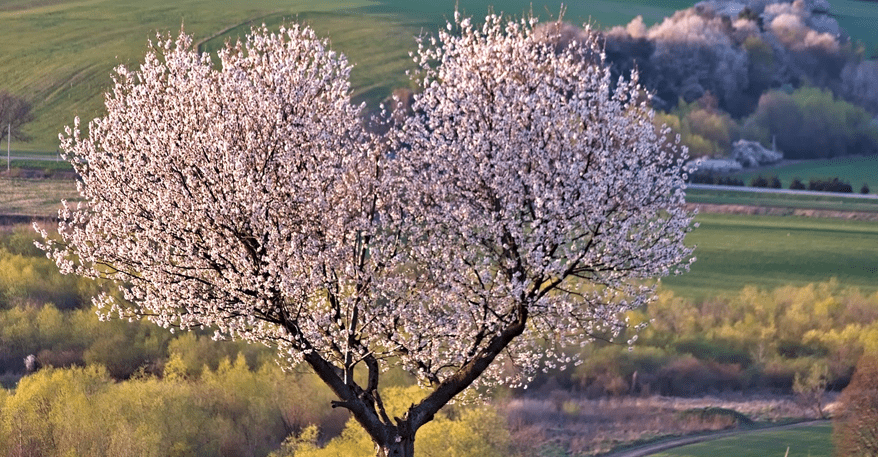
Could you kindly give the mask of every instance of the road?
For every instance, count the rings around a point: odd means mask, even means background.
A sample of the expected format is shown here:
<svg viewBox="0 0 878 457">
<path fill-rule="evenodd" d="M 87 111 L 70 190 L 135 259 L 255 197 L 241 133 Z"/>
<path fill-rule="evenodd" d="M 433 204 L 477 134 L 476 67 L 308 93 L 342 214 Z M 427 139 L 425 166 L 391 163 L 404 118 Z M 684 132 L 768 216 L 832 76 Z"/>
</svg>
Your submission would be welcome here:
<svg viewBox="0 0 878 457">
<path fill-rule="evenodd" d="M 18 160 L 27 161 L 61 161 L 60 156 L 51 156 L 43 155 L 35 156 L 31 156 L 11 155 L 10 160 L 14 161 Z M 0 159 L 6 159 L 6 154 L 0 154 Z"/>
</svg>

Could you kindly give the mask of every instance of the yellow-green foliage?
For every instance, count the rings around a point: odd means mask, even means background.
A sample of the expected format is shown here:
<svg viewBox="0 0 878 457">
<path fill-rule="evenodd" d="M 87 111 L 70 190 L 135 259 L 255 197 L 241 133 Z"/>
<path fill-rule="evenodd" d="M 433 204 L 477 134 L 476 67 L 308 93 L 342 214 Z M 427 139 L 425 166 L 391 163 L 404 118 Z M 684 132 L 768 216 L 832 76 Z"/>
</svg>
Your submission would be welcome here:
<svg viewBox="0 0 878 457">
<path fill-rule="evenodd" d="M 674 134 L 679 134 L 682 143 L 688 147 L 690 156 L 694 157 L 711 156 L 725 156 L 730 152 L 732 143 L 740 138 L 740 129 L 738 125 L 728 114 L 717 109 L 715 98 L 709 94 L 696 101 L 688 103 L 681 99 L 677 108 L 670 113 L 657 113 L 654 119 L 656 125 L 664 124 L 671 128 Z"/>
<path fill-rule="evenodd" d="M 274 362 L 274 351 L 265 346 L 252 344 L 241 341 L 225 341 L 217 342 L 207 335 L 201 335 L 191 332 L 186 332 L 177 336 L 168 343 L 168 359 L 164 371 L 166 377 L 172 375 L 190 379 L 199 377 L 206 370 L 217 370 L 222 362 L 227 359 L 232 360 L 243 354 L 249 367 L 256 367 L 263 363 Z"/>
<path fill-rule="evenodd" d="M 878 293 L 867 296 L 854 289 L 844 289 L 838 283 L 831 281 L 802 287 L 786 286 L 771 291 L 748 287 L 728 301 L 713 300 L 697 303 L 682 300 L 669 292 L 660 293 L 658 300 L 647 308 L 646 315 L 653 322 L 644 333 L 645 343 L 667 344 L 673 339 L 698 336 L 708 340 L 734 342 L 753 356 L 757 364 L 774 359 L 790 359 L 802 357 L 817 357 L 831 359 L 832 375 L 840 376 L 852 367 L 864 350 L 878 347 Z"/>
<path fill-rule="evenodd" d="M 34 241 L 37 235 L 30 226 L 0 227 L 0 310 L 16 306 L 38 306 L 49 302 L 61 309 L 66 309 L 83 306 L 97 290 L 97 284 L 93 281 L 72 275 L 61 275 L 55 263 L 46 257 L 44 252 L 36 248 Z"/>
<path fill-rule="evenodd" d="M 0 390 L 0 455 L 83 456 L 205 456 L 228 455 L 244 456 L 265 455 L 278 446 L 285 436 L 312 423 L 330 429 L 345 418 L 328 409 L 330 394 L 314 376 L 285 373 L 271 363 L 254 370 L 249 367 L 242 355 L 235 361 L 223 360 L 217 370 L 206 370 L 200 379 L 163 379 L 147 376 L 116 383 L 104 367 L 94 366 L 43 370 L 22 379 L 14 391 Z"/>
<path fill-rule="evenodd" d="M 488 405 L 468 406 L 454 405 L 440 412 L 433 420 L 422 427 L 417 433 L 415 441 L 415 453 L 420 456 L 433 457 L 504 457 L 510 453 L 510 437 L 503 418 L 496 409 Z M 321 447 L 318 442 L 318 429 L 306 428 L 297 436 L 287 440 L 281 450 L 273 453 L 271 457 L 340 457 L 374 456 L 374 446 L 368 435 L 352 418 L 340 435 Z M 415 386 L 406 388 L 398 387 L 386 389 L 382 394 L 391 417 L 398 416 L 411 404 L 425 396 L 425 391 Z"/>
<path fill-rule="evenodd" d="M 585 349 L 584 362 L 571 376 L 590 395 L 625 394 L 636 389 L 659 389 L 658 393 L 677 395 L 715 390 L 769 387 L 794 391 L 798 377 L 800 386 L 830 385 L 847 377 L 861 354 L 878 349 L 878 292 L 867 296 L 853 288 L 844 288 L 834 281 L 798 287 L 788 286 L 770 290 L 747 287 L 730 298 L 717 298 L 696 302 L 682 298 L 667 290 L 659 292 L 658 299 L 647 307 L 630 313 L 629 322 L 649 321 L 650 325 L 641 333 L 631 353 L 623 346 L 598 344 Z"/>
<path fill-rule="evenodd" d="M 48 302 L 56 303 L 61 307 L 67 308 L 78 306 L 82 301 L 83 295 L 89 292 L 88 282 L 73 276 L 62 276 L 53 262 L 44 256 L 38 257 L 33 257 L 11 252 L 0 245 L 0 308 L 7 308 L 15 305 L 32 303 L 41 304 Z"/>
<path fill-rule="evenodd" d="M 0 312 L 0 344 L 4 349 L 0 355 L 0 371 L 22 372 L 22 359 L 29 354 L 34 354 L 43 365 L 59 367 L 89 363 L 104 365 L 115 378 L 124 378 L 149 364 L 157 364 L 165 357 L 166 347 L 171 336 L 169 332 L 145 321 L 128 322 L 124 321 L 99 322 L 94 309 L 85 309 L 62 311 L 50 304 L 43 306 L 16 307 Z"/>
</svg>

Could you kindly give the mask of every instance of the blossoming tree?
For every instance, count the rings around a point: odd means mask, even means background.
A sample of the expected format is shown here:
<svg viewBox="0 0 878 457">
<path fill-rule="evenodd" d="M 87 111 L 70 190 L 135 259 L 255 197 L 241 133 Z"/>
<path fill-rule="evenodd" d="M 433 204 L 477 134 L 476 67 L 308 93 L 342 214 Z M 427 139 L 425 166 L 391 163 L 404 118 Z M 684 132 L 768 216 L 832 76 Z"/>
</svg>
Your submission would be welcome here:
<svg viewBox="0 0 878 457">
<path fill-rule="evenodd" d="M 481 28 L 460 17 L 433 41 L 421 41 L 417 55 L 422 89 L 414 104 L 415 114 L 382 139 L 363 131 L 359 108 L 350 104 L 349 64 L 307 28 L 255 29 L 245 42 L 228 46 L 219 53 L 220 69 L 192 49 L 191 37 L 164 38 L 154 45 L 137 72 L 120 66 L 106 101 L 107 114 L 89 123 L 87 136 L 81 133 L 78 119 L 62 138 L 63 149 L 81 177 L 82 205 L 61 210 L 60 241 L 45 240 L 45 248 L 63 271 L 115 281 L 126 301 L 117 303 L 108 295 L 95 298 L 106 317 L 147 318 L 162 326 L 185 329 L 212 327 L 218 335 L 274 345 L 290 364 L 306 362 L 339 398 L 332 406 L 346 408 L 374 440 L 379 456 L 413 456 L 416 431 L 459 393 L 479 383 L 525 384 L 539 367 L 574 363 L 561 346 L 620 334 L 625 310 L 647 302 L 653 290 L 642 280 L 685 268 L 690 250 L 681 243 L 691 218 L 684 210 L 682 166 L 651 125 L 651 113 L 635 81 L 620 81 L 613 87 L 595 40 L 556 49 L 548 35 L 534 33 L 535 20 L 512 22 L 490 15 Z M 409 370 L 427 387 L 426 396 L 398 417 L 390 418 L 379 393 L 381 372 L 392 363 Z"/>
</svg>

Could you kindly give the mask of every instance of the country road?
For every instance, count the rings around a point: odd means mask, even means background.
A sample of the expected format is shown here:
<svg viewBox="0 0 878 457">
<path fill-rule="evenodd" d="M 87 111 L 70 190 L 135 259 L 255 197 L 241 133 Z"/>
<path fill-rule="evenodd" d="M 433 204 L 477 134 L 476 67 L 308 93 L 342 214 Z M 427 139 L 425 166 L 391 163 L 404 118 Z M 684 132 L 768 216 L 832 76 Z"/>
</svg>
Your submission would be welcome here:
<svg viewBox="0 0 878 457">
<path fill-rule="evenodd" d="M 729 437 L 759 432 L 783 430 L 830 422 L 827 420 L 811 420 L 790 424 L 760 428 L 749 430 L 743 430 L 739 429 L 725 432 L 713 433 L 704 435 L 681 437 L 646 445 L 641 446 L 634 448 L 602 455 L 601 457 L 647 457 L 666 450 L 687 445 Z"/>
<path fill-rule="evenodd" d="M 45 155 L 33 156 L 26 156 L 14 155 L 9 157 L 12 162 L 17 160 L 26 161 L 50 161 L 54 162 L 63 160 L 58 156 L 49 156 Z M 0 159 L 6 159 L 6 154 L 0 155 Z"/>
</svg>

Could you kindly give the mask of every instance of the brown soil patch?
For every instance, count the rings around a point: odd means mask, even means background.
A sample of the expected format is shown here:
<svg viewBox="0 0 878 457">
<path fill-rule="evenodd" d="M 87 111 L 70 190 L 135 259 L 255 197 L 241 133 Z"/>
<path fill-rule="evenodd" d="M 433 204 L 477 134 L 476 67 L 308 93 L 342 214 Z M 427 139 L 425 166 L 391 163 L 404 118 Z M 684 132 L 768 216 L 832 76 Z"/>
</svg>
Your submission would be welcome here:
<svg viewBox="0 0 878 457">
<path fill-rule="evenodd" d="M 687 203 L 686 208 L 691 211 L 697 209 L 700 213 L 719 214 L 766 215 L 779 216 L 795 216 L 825 218 L 833 218 L 853 220 L 878 221 L 878 213 L 870 212 L 844 211 L 817 209 L 802 209 L 782 207 L 735 205 L 695 203 Z"/>
</svg>

